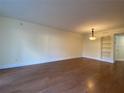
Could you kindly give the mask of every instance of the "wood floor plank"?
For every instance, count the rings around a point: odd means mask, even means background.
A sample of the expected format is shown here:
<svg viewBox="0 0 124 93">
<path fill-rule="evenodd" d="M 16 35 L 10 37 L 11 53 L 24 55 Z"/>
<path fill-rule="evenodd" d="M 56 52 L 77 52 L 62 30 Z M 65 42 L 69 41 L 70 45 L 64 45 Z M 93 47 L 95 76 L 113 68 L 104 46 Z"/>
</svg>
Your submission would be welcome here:
<svg viewBox="0 0 124 93">
<path fill-rule="evenodd" d="M 50 63 L 36 65 L 9 69 L 0 70 L 0 93 L 124 93 L 124 62 L 117 62 L 113 64 L 107 63 L 89 59 L 83 58 L 79 58 L 77 59 L 67 60 L 58 62 L 54 62 Z"/>
</svg>

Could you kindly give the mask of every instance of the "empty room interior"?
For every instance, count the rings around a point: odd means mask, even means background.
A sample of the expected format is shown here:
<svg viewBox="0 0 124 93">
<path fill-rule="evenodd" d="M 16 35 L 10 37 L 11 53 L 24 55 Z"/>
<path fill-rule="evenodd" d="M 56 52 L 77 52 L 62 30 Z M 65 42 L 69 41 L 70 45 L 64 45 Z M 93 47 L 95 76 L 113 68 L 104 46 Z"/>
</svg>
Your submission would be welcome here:
<svg viewBox="0 0 124 93">
<path fill-rule="evenodd" d="M 124 0 L 0 0 L 0 93 L 124 93 Z"/>
</svg>

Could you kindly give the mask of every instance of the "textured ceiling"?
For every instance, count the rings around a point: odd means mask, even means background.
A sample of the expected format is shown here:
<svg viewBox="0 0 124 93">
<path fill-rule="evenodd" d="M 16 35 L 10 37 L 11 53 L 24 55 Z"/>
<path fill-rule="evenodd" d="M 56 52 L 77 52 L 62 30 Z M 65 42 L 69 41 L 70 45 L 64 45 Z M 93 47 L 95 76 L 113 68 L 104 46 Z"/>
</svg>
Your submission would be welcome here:
<svg viewBox="0 0 124 93">
<path fill-rule="evenodd" d="M 112 29 L 120 28 L 124 26 L 124 0 L 0 0 L 0 15 L 14 18 L 18 19 L 35 23 L 37 23 L 57 28 L 62 29 L 69 31 L 85 32 L 89 32 L 92 27 L 93 27 L 97 30 L 95 31 L 100 31 Z"/>
</svg>

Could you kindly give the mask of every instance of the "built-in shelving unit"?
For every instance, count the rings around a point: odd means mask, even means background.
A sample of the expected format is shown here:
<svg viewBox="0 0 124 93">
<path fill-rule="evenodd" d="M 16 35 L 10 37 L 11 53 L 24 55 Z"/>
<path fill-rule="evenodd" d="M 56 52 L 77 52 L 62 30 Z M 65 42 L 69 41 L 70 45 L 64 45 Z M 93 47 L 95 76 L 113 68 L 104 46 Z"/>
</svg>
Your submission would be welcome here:
<svg viewBox="0 0 124 93">
<path fill-rule="evenodd" d="M 101 58 L 103 59 L 107 59 L 111 58 L 112 54 L 112 40 L 111 36 L 104 36 L 106 37 L 102 37 L 101 40 Z"/>
</svg>

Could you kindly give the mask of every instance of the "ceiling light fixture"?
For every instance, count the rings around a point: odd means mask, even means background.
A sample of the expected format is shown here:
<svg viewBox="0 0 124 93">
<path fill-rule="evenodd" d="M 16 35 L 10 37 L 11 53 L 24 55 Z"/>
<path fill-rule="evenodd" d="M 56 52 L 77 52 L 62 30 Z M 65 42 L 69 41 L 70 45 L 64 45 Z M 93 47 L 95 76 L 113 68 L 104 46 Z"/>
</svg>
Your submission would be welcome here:
<svg viewBox="0 0 124 93">
<path fill-rule="evenodd" d="M 92 33 L 90 37 L 89 36 L 89 40 L 96 40 L 96 37 L 94 35 L 94 28 L 92 28 Z"/>
</svg>

